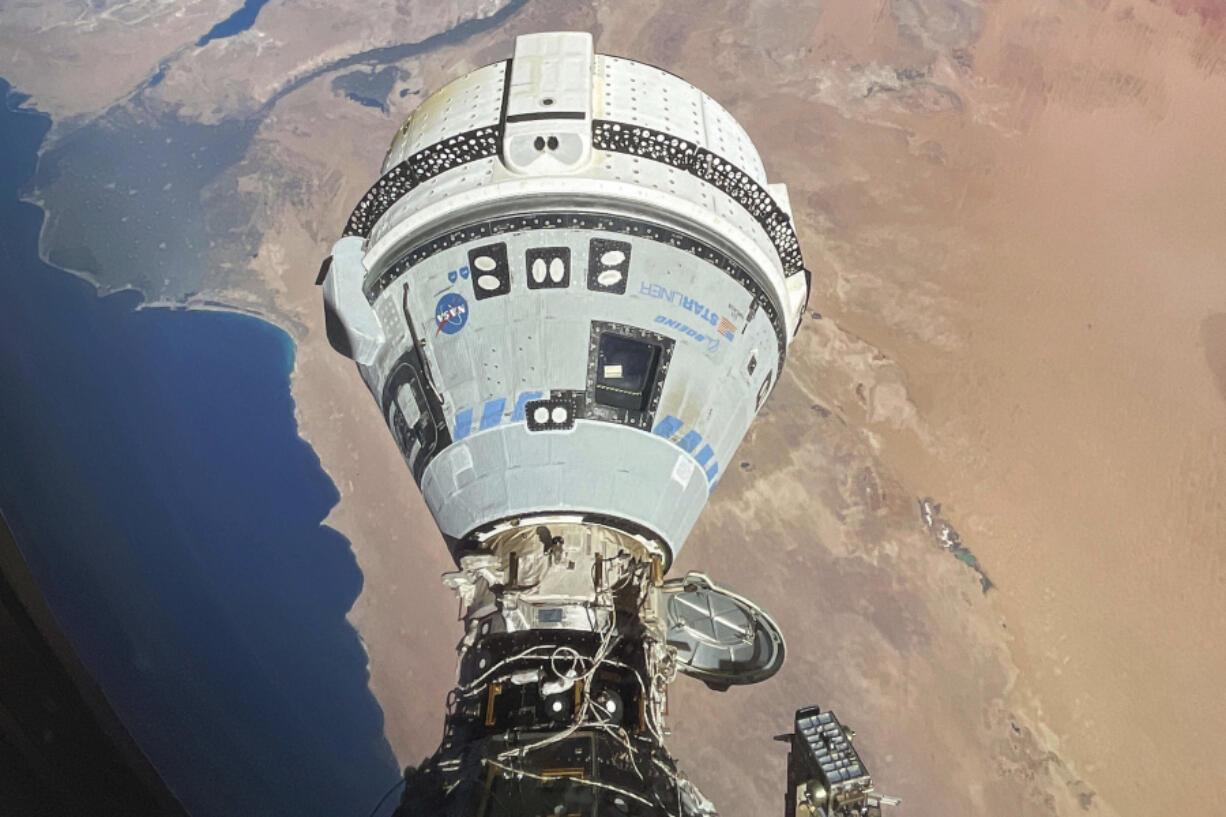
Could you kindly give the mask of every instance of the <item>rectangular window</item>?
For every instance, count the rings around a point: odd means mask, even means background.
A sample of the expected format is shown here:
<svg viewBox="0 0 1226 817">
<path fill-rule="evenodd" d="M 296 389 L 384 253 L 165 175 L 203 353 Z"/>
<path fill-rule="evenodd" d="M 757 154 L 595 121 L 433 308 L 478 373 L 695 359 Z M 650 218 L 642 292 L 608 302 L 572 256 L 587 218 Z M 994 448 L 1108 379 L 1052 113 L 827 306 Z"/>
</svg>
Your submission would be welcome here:
<svg viewBox="0 0 1226 817">
<path fill-rule="evenodd" d="M 600 338 L 596 363 L 595 399 L 599 403 L 607 406 L 635 411 L 646 411 L 650 403 L 660 359 L 661 349 L 659 345 L 646 341 L 605 332 Z"/>
<path fill-rule="evenodd" d="M 675 340 L 642 327 L 602 321 L 592 321 L 589 339 L 587 388 L 581 414 L 584 418 L 626 425 L 650 431 L 653 425 L 654 413 L 662 395 L 669 368 Z"/>
</svg>

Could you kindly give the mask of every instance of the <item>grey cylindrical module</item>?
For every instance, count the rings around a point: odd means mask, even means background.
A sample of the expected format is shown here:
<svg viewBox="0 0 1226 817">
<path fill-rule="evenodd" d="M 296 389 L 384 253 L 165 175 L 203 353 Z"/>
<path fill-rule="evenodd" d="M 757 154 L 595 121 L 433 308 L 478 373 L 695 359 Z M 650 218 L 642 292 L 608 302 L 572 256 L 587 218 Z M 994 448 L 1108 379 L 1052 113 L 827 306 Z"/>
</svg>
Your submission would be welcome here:
<svg viewBox="0 0 1226 817">
<path fill-rule="evenodd" d="M 356 360 L 442 532 L 456 551 L 529 521 L 565 518 L 603 525 L 634 535 L 667 562 L 679 551 L 725 466 L 776 382 L 809 289 L 784 187 L 767 183 L 759 155 L 741 126 L 713 99 L 672 74 L 632 61 L 594 53 L 590 34 L 566 33 L 519 37 L 513 59 L 473 71 L 425 100 L 396 134 L 378 181 L 358 206 L 334 251 L 324 282 L 331 339 Z"/>
</svg>

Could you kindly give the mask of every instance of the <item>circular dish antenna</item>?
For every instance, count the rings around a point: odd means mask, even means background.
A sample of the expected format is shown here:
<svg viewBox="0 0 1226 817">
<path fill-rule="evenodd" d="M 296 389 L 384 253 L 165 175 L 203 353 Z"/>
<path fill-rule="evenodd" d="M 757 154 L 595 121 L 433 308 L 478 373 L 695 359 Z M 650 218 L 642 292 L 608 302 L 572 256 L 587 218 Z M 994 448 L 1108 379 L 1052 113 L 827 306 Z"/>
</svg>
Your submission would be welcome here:
<svg viewBox="0 0 1226 817">
<path fill-rule="evenodd" d="M 680 671 L 701 680 L 713 689 L 723 690 L 732 685 L 750 684 L 765 680 L 775 674 L 784 663 L 785 645 L 781 631 L 768 614 L 751 601 L 728 589 L 715 584 L 703 573 L 689 573 L 682 579 L 667 581 L 662 587 L 667 596 L 668 643 L 676 649 Z"/>
</svg>

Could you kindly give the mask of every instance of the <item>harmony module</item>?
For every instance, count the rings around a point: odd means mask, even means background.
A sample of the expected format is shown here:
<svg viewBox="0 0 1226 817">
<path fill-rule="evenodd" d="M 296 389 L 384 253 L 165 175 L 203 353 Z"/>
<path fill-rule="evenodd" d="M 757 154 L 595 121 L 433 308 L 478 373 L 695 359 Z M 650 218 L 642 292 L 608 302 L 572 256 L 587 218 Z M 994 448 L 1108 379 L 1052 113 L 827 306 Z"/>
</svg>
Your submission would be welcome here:
<svg viewBox="0 0 1226 817">
<path fill-rule="evenodd" d="M 407 772 L 398 815 L 715 815 L 714 805 L 682 774 L 664 745 L 666 689 L 681 671 L 716 689 L 766 680 L 782 667 L 786 644 L 775 622 L 755 604 L 700 573 L 666 579 L 666 574 L 751 423 L 776 384 L 808 298 L 809 282 L 784 185 L 768 183 L 760 157 L 742 126 L 713 99 L 673 74 L 630 60 L 598 54 L 586 32 L 519 36 L 511 59 L 475 70 L 422 101 L 395 135 L 378 180 L 357 206 L 321 271 L 329 340 L 357 364 L 457 564 L 443 580 L 459 594 L 464 624 L 454 690 L 447 698 L 443 738 L 436 754 Z M 810 706 L 795 712 L 784 814 L 876 815 L 882 803 L 845 727 L 831 714 Z"/>
</svg>

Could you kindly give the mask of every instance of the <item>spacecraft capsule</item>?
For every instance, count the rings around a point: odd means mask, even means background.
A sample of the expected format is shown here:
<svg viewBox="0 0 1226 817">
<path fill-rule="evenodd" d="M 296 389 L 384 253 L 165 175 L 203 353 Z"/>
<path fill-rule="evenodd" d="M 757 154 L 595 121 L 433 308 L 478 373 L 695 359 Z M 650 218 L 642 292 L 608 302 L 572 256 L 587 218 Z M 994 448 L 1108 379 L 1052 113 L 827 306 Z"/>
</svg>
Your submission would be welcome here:
<svg viewBox="0 0 1226 817">
<path fill-rule="evenodd" d="M 474 70 L 423 101 L 396 135 L 377 181 L 355 209 L 322 281 L 333 345 L 355 359 L 439 527 L 457 556 L 473 541 L 512 524 L 564 514 L 596 520 L 641 539 L 668 564 L 677 553 L 755 415 L 774 386 L 807 297 L 808 283 L 783 186 L 768 184 L 760 157 L 740 124 L 711 97 L 670 73 L 637 62 L 596 53 L 586 32 L 520 36 L 511 59 Z"/>
</svg>

